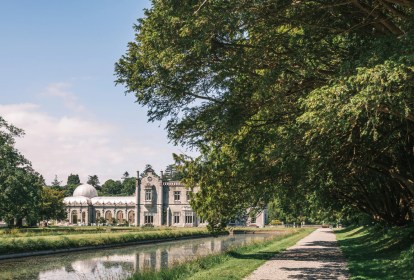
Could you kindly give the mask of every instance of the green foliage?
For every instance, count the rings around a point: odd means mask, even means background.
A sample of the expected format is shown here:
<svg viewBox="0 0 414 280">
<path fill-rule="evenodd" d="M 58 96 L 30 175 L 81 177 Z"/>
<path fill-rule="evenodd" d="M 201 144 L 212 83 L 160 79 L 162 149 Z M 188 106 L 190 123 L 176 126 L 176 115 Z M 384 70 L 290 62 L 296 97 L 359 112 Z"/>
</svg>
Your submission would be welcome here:
<svg viewBox="0 0 414 280">
<path fill-rule="evenodd" d="M 271 220 L 269 224 L 274 226 L 278 225 L 282 225 L 282 221 L 275 219 L 273 220 Z"/>
<path fill-rule="evenodd" d="M 117 180 L 117 181 L 110 179 L 103 184 L 100 193 L 100 195 L 105 195 L 114 196 L 121 195 L 122 193 L 122 185 L 121 181 Z"/>
<path fill-rule="evenodd" d="M 62 181 L 59 181 L 57 176 L 56 174 L 54 179 L 51 183 L 50 187 L 54 189 L 60 189 L 61 187 L 61 185 Z"/>
<path fill-rule="evenodd" d="M 68 177 L 66 186 L 62 189 L 64 189 L 65 197 L 67 197 L 72 196 L 75 189 L 81 184 L 80 179 L 78 174 L 73 174 L 71 173 Z"/>
<path fill-rule="evenodd" d="M 164 173 L 163 180 L 170 181 L 180 181 L 183 177 L 181 173 L 177 168 L 177 163 L 173 164 L 171 164 L 166 167 Z"/>
<path fill-rule="evenodd" d="M 77 186 L 81 184 L 79 177 L 79 175 L 77 174 L 73 174 L 71 173 L 68 177 L 67 181 L 67 185 L 73 185 Z"/>
<path fill-rule="evenodd" d="M 88 178 L 87 184 L 89 184 L 95 187 L 99 187 L 100 181 L 99 183 L 99 179 L 97 175 L 89 175 Z"/>
<path fill-rule="evenodd" d="M 365 213 L 377 222 L 390 225 L 404 225 L 412 220 L 412 207 L 414 200 L 414 134 L 413 92 L 414 6 L 410 1 L 349 1 L 337 6 L 337 1 L 240 1 L 155 1 L 135 27 L 136 35 L 127 52 L 116 64 L 117 83 L 124 84 L 127 92 L 135 94 L 137 103 L 147 106 L 149 121 L 166 119 L 169 138 L 176 143 L 185 144 L 200 151 L 201 156 L 194 159 L 178 156 L 179 170 L 182 174 L 184 183 L 190 188 L 200 188 L 190 203 L 200 216 L 208 220 L 211 229 L 219 229 L 246 208 L 259 209 L 276 199 L 283 219 L 320 221 L 330 217 L 338 220 L 354 211 Z"/>
<path fill-rule="evenodd" d="M 42 192 L 42 198 L 40 212 L 40 217 L 44 220 L 49 220 L 53 219 L 56 220 L 62 220 L 66 218 L 66 214 L 64 205 L 63 200 L 65 196 L 64 191 L 50 188 L 46 187 L 43 187 Z"/>
<path fill-rule="evenodd" d="M 76 189 L 78 185 L 71 185 L 69 184 L 65 186 L 64 185 L 63 189 L 65 196 L 65 197 L 69 197 L 73 195 L 74 190 Z"/>
<path fill-rule="evenodd" d="M 22 226 L 23 219 L 26 219 L 27 224 L 31 225 L 37 222 L 40 204 L 42 187 L 44 183 L 43 178 L 33 170 L 30 163 L 14 146 L 14 138 L 23 135 L 23 131 L 7 123 L 4 119 L 0 117 L 0 217 L 7 222 L 9 226 Z"/>
<path fill-rule="evenodd" d="M 135 193 L 136 185 L 136 178 L 134 177 L 127 177 L 129 178 L 125 178 L 122 182 L 122 190 L 123 194 L 127 195 L 129 196 L 134 194 Z"/>
<path fill-rule="evenodd" d="M 125 173 L 122 178 L 122 180 L 123 181 L 110 179 L 106 181 L 98 191 L 99 195 L 104 196 L 130 196 L 134 194 L 135 193 L 136 185 L 136 178 L 134 177 L 125 176 Z"/>
</svg>

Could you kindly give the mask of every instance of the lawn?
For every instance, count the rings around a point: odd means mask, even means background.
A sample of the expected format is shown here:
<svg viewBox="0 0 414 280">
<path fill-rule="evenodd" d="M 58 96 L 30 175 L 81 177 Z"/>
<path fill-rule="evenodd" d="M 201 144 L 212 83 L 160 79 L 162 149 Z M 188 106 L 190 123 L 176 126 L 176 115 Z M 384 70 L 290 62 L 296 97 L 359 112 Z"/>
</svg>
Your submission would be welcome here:
<svg viewBox="0 0 414 280">
<path fill-rule="evenodd" d="M 379 227 L 354 227 L 335 231 L 337 235 L 341 249 L 348 261 L 348 267 L 353 279 L 393 279 L 397 280 L 408 279 L 414 279 L 414 226 L 404 227 L 384 229 Z"/>
</svg>

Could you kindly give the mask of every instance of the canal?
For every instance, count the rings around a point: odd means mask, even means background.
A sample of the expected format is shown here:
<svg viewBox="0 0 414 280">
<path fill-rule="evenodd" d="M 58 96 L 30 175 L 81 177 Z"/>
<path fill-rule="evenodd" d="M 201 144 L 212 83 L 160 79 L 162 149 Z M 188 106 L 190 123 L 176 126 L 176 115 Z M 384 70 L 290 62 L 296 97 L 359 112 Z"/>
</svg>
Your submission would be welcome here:
<svg viewBox="0 0 414 280">
<path fill-rule="evenodd" d="M 126 279 L 135 272 L 145 269 L 157 269 L 170 267 L 178 263 L 186 261 L 196 257 L 221 252 L 232 246 L 242 246 L 257 241 L 262 241 L 272 238 L 275 234 L 238 234 L 233 236 L 227 236 L 202 238 L 145 245 L 136 245 L 125 247 L 76 252 L 61 254 L 55 254 L 47 256 L 40 256 L 0 261 L 0 279 L 48 279 L 52 280 L 59 279 Z"/>
</svg>

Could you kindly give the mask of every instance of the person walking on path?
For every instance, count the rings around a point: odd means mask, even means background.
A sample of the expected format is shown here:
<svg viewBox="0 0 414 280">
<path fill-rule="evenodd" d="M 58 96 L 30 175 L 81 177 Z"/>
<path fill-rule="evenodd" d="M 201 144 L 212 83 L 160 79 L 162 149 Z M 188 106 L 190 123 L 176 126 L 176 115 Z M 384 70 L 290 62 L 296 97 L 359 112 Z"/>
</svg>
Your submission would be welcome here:
<svg viewBox="0 0 414 280">
<path fill-rule="evenodd" d="M 282 253 L 278 254 L 257 269 L 244 280 L 296 279 L 348 279 L 349 275 L 346 266 L 346 262 L 338 246 L 335 235 L 331 229 L 323 228 L 319 228 Z"/>
</svg>

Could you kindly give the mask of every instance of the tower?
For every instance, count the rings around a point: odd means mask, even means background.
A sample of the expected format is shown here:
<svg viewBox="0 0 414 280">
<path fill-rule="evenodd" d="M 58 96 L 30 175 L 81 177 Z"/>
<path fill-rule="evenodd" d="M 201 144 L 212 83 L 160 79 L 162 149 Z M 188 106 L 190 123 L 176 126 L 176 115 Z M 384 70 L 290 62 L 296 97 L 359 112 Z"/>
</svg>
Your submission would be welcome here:
<svg viewBox="0 0 414 280">
<path fill-rule="evenodd" d="M 135 226 L 139 226 L 140 208 L 140 184 L 139 171 L 137 171 L 136 185 L 135 196 Z"/>
</svg>

